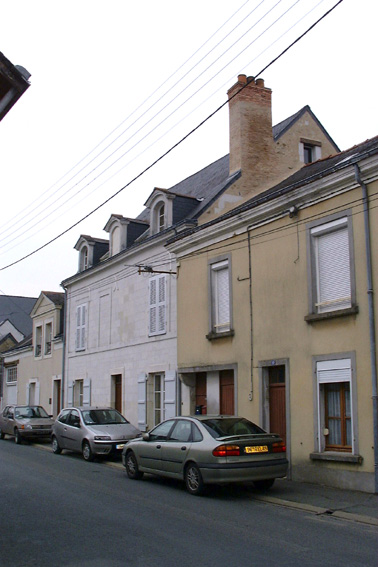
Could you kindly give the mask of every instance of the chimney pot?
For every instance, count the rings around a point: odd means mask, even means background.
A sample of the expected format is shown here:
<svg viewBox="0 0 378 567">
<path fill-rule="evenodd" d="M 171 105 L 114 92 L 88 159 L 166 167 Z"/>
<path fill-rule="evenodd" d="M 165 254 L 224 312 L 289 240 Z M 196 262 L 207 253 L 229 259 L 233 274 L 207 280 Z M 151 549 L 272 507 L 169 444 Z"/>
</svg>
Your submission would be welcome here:
<svg viewBox="0 0 378 567">
<path fill-rule="evenodd" d="M 264 79 L 260 79 L 260 78 L 256 80 L 256 86 L 259 87 L 263 88 L 264 86 Z"/>
<path fill-rule="evenodd" d="M 243 84 L 247 84 L 247 76 L 245 74 L 241 74 L 239 75 L 238 76 L 238 82 Z"/>
</svg>

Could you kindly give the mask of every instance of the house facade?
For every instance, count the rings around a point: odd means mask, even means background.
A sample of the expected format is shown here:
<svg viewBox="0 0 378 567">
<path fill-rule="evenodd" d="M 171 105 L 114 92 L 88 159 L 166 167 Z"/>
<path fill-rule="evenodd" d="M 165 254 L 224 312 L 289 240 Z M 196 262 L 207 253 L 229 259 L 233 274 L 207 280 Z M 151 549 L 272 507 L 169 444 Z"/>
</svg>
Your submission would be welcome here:
<svg viewBox="0 0 378 567">
<path fill-rule="evenodd" d="M 189 394 L 183 398 L 182 413 L 192 413 L 195 407 L 205 413 L 235 413 L 249 418 L 268 430 L 280 433 L 286 441 L 291 478 L 370 492 L 377 492 L 377 360 L 375 344 L 378 314 L 372 300 L 378 284 L 378 215 L 374 203 L 378 187 L 378 139 L 374 138 L 349 150 L 304 166 L 298 172 L 217 218 L 171 239 L 166 248 L 176 256 L 178 268 L 178 370 L 181 381 L 189 387 Z"/>
<path fill-rule="evenodd" d="M 149 429 L 163 419 L 187 411 L 194 412 L 196 403 L 191 376 L 184 380 L 177 372 L 177 275 L 180 269 L 173 254 L 164 246 L 171 237 L 193 227 L 209 222 L 244 201 L 259 190 L 279 181 L 308 162 L 337 151 L 337 147 L 310 109 L 306 107 L 276 126 L 272 128 L 271 109 L 271 91 L 260 81 L 240 75 L 236 84 L 229 90 L 230 110 L 230 153 L 169 189 L 154 188 L 142 212 L 135 220 L 113 213 L 103 229 L 109 234 L 107 239 L 81 235 L 75 247 L 79 254 L 78 273 L 64 280 L 62 284 L 66 291 L 67 311 L 64 369 L 64 405 L 106 404 L 117 408 L 142 430 Z M 186 300 L 190 310 L 195 284 Z"/>
<path fill-rule="evenodd" d="M 61 409 L 62 395 L 63 334 L 64 312 L 64 294 L 59 292 L 52 292 L 42 291 L 30 314 L 32 321 L 32 333 L 2 355 L 4 371 L 3 405 L 16 403 L 21 404 L 42 405 L 48 413 L 56 416 Z"/>
</svg>

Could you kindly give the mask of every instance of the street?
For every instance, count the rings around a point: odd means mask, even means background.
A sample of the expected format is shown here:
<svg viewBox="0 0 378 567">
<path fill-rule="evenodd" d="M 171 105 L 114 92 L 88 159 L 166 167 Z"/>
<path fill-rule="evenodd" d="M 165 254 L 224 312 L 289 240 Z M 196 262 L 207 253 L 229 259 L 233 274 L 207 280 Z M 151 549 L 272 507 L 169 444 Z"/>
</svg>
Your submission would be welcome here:
<svg viewBox="0 0 378 567">
<path fill-rule="evenodd" d="M 145 567 L 199 567 L 237 567 L 312 566 L 375 567 L 377 563 L 377 528 L 327 516 L 322 516 L 254 500 L 252 487 L 213 487 L 205 497 L 193 497 L 186 492 L 183 484 L 146 475 L 142 481 L 132 481 L 127 478 L 124 470 L 102 462 L 86 463 L 81 456 L 68 453 L 53 455 L 50 446 L 17 445 L 9 438 L 0 441 L 1 518 L 0 531 L 0 566 L 38 567 L 116 567 L 120 566 Z"/>
</svg>

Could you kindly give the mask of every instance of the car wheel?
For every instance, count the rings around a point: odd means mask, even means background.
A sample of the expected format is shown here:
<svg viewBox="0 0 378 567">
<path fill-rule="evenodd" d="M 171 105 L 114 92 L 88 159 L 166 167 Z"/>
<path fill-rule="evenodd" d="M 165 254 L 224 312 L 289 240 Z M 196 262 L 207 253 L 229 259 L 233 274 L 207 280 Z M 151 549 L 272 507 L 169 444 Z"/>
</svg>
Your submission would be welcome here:
<svg viewBox="0 0 378 567">
<path fill-rule="evenodd" d="M 3 431 L 0 429 L 0 438 L 1 440 L 4 439 L 5 435 Z"/>
<path fill-rule="evenodd" d="M 254 486 L 259 490 L 266 490 L 270 489 L 273 485 L 275 481 L 275 479 L 266 479 L 262 480 L 254 481 Z"/>
<path fill-rule="evenodd" d="M 126 472 L 129 478 L 133 480 L 138 480 L 142 478 L 143 476 L 143 472 L 140 472 L 139 469 L 137 461 L 135 455 L 132 451 L 129 451 L 126 456 L 126 463 L 125 461 Z"/>
<path fill-rule="evenodd" d="M 14 434 L 15 438 L 15 442 L 16 444 L 20 444 L 22 440 L 21 434 L 20 433 L 18 429 L 16 428 L 15 427 Z"/>
<path fill-rule="evenodd" d="M 186 487 L 189 493 L 193 495 L 199 495 L 203 493 L 204 489 L 204 485 L 201 473 L 197 465 L 193 463 L 189 463 L 185 470 L 185 474 L 184 478 L 185 478 Z"/>
<path fill-rule="evenodd" d="M 54 435 L 52 438 L 52 450 L 54 454 L 59 454 L 63 451 L 62 450 L 59 445 L 57 438 Z"/>
<path fill-rule="evenodd" d="M 84 460 L 90 462 L 94 460 L 94 456 L 88 441 L 84 441 L 82 447 L 82 453 Z"/>
</svg>

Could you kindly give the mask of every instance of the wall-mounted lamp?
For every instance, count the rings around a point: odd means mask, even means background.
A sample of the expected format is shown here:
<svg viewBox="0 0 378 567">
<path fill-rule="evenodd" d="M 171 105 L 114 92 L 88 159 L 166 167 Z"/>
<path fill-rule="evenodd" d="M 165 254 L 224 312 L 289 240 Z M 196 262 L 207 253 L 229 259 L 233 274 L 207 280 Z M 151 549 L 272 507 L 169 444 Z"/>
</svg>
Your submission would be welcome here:
<svg viewBox="0 0 378 567">
<path fill-rule="evenodd" d="M 292 218 L 298 215 L 299 209 L 297 206 L 294 205 L 289 208 L 289 217 Z"/>
</svg>

